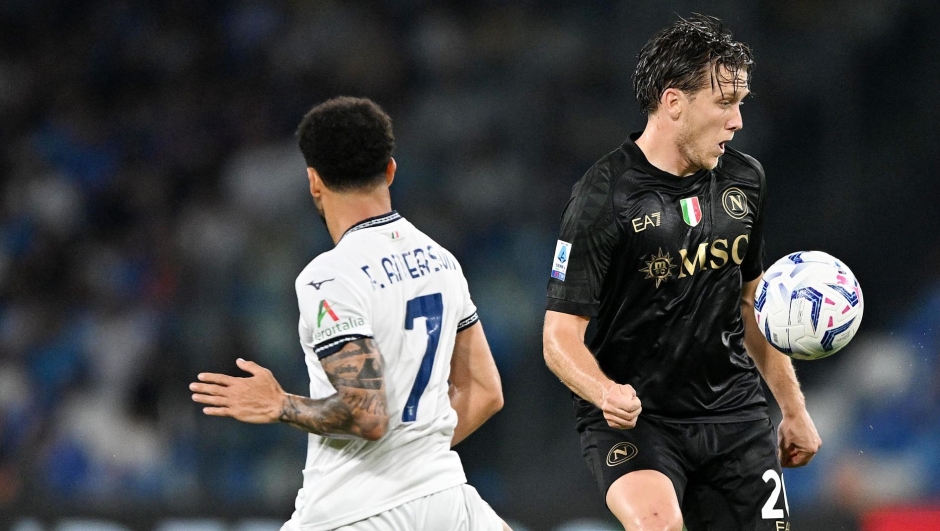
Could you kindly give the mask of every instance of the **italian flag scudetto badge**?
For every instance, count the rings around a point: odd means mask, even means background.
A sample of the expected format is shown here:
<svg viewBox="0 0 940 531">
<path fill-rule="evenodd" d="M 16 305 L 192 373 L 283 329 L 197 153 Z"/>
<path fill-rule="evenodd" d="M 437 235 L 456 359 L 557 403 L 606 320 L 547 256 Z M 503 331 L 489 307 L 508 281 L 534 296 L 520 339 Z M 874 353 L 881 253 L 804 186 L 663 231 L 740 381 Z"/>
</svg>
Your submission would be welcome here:
<svg viewBox="0 0 940 531">
<path fill-rule="evenodd" d="M 694 227 L 698 225 L 702 219 L 702 213 L 698 197 L 692 197 L 679 200 L 681 206 L 683 219 L 689 226 Z"/>
</svg>

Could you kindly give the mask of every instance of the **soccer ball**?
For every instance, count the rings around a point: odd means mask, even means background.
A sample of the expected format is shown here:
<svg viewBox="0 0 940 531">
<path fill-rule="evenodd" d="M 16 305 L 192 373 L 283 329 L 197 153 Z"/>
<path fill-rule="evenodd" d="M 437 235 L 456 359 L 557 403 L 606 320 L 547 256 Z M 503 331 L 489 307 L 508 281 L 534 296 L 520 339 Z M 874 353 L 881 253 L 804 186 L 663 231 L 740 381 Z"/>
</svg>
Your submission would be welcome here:
<svg viewBox="0 0 940 531">
<path fill-rule="evenodd" d="M 758 326 L 772 346 L 795 359 L 814 360 L 830 356 L 848 344 L 858 330 L 862 318 L 864 303 L 859 283 L 846 265 L 829 254 L 819 251 L 806 251 L 791 254 L 779 260 L 766 270 L 756 292 L 755 311 Z"/>
</svg>

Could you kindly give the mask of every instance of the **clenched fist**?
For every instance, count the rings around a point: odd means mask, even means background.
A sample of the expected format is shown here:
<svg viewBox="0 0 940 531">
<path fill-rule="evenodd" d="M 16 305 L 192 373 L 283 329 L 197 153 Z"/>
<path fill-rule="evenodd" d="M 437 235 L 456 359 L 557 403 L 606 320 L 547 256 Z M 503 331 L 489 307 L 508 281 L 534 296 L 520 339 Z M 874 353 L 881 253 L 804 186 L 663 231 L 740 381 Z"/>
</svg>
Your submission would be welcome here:
<svg viewBox="0 0 940 531">
<path fill-rule="evenodd" d="M 804 466 L 809 463 L 819 450 L 822 443 L 814 424 L 807 411 L 803 408 L 795 414 L 784 416 L 778 430 L 779 458 L 782 466 L 786 468 L 792 468 Z"/>
<path fill-rule="evenodd" d="M 612 383 L 606 390 L 601 405 L 601 409 L 609 426 L 619 429 L 630 429 L 636 427 L 636 421 L 641 411 L 641 403 L 632 385 Z"/>
</svg>

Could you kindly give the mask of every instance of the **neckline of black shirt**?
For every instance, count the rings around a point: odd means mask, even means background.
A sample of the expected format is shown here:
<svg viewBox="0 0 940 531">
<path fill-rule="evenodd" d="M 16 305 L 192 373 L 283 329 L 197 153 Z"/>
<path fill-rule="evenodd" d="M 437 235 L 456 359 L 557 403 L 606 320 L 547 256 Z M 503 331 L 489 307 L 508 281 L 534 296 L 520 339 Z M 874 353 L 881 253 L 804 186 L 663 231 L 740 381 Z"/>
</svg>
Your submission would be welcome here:
<svg viewBox="0 0 940 531">
<path fill-rule="evenodd" d="M 680 177 L 660 169 L 651 164 L 636 142 L 642 132 L 633 132 L 621 146 L 631 159 L 633 167 L 637 167 L 646 173 L 669 184 L 680 187 L 690 187 L 694 184 L 702 177 L 709 174 L 709 170 L 700 169 L 690 176 Z"/>
</svg>

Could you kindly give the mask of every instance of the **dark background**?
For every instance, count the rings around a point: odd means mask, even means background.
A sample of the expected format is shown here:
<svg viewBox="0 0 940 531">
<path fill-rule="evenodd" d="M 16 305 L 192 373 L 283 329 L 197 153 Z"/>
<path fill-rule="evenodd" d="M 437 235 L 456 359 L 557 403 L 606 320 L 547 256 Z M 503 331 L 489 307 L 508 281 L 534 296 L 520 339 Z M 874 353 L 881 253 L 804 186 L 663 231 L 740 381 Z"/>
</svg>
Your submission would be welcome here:
<svg viewBox="0 0 940 531">
<path fill-rule="evenodd" d="M 396 209 L 460 258 L 502 374 L 507 407 L 459 448 L 472 485 L 518 529 L 609 529 L 610 520 L 580 454 L 568 392 L 543 365 L 540 341 L 544 296 L 560 213 L 578 176 L 645 122 L 633 100 L 631 76 L 641 44 L 678 16 L 701 12 L 718 16 L 757 54 L 753 84 L 733 146 L 761 160 L 769 180 L 765 266 L 790 251 L 824 249 L 850 265 L 865 291 L 865 321 L 854 343 L 832 359 L 796 365 L 825 445 L 810 467 L 786 473 L 788 501 L 803 529 L 852 529 L 876 507 L 940 502 L 940 187 L 937 183 L 940 79 L 940 3 L 926 0 L 887 1 L 564 2 L 560 1 L 239 2 L 6 0 L 0 7 L 0 529 L 64 529 L 63 518 L 92 517 L 150 531 L 170 517 L 213 517 L 226 530 L 253 517 L 266 518 L 257 529 L 274 529 L 290 515 L 306 447 L 304 434 L 284 426 L 247 426 L 228 419 L 202 418 L 186 387 L 199 371 L 233 372 L 239 355 L 270 367 L 290 392 L 304 393 L 308 385 L 298 341 L 294 276 L 331 243 L 310 202 L 302 159 L 291 136 L 301 116 L 315 103 L 340 94 L 370 97 L 383 105 L 396 123 L 398 171 L 392 194 Z"/>
</svg>

